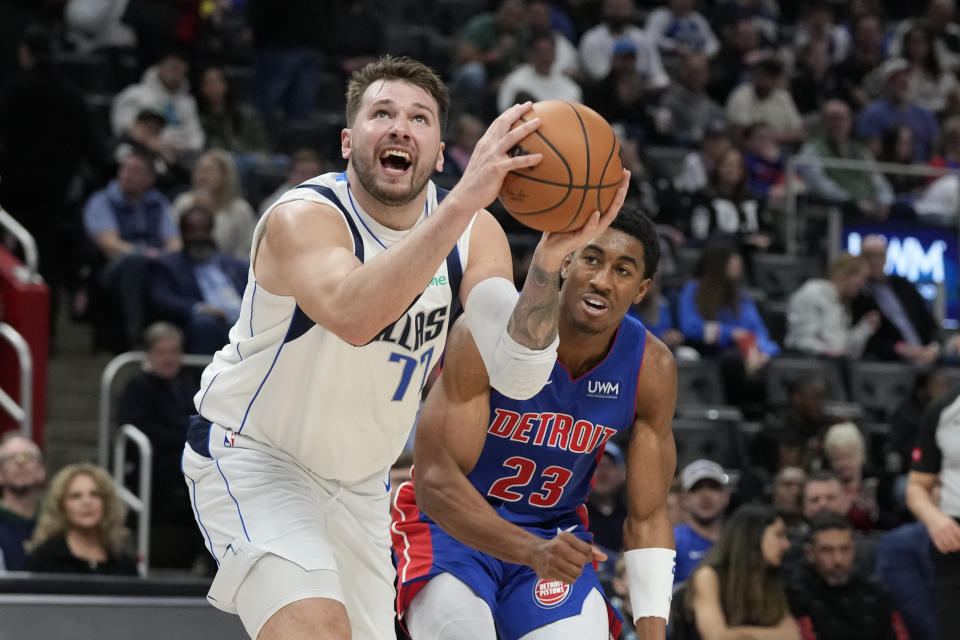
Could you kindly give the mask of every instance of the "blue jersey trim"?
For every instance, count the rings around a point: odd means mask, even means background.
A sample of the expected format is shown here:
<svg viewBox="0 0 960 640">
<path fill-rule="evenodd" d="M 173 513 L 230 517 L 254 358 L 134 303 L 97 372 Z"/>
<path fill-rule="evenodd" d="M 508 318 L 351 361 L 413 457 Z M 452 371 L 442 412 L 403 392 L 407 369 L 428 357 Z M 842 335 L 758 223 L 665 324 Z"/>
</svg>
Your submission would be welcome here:
<svg viewBox="0 0 960 640">
<path fill-rule="evenodd" d="M 217 469 L 224 481 L 228 494 L 234 502 L 236 506 L 238 514 L 244 534 L 248 542 L 250 542 L 250 538 L 246 529 L 244 520 L 237 500 L 230 489 L 229 484 L 222 470 L 219 460 L 215 460 Z"/>
<path fill-rule="evenodd" d="M 196 499 L 196 491 L 197 493 L 196 483 L 192 478 L 183 471 L 182 454 L 181 461 L 181 470 L 185 478 L 186 478 L 191 482 L 193 489 L 191 498 L 192 496 L 193 507 L 197 521 L 207 540 L 207 546 L 210 553 L 219 567 L 220 563 L 213 546 L 212 539 L 206 528 L 203 524 L 199 512 Z"/>
<path fill-rule="evenodd" d="M 223 370 L 217 373 L 211 381 L 205 390 L 197 409 L 198 413 L 202 414 L 202 405 L 209 390 L 212 386 L 217 378 L 223 371 Z"/>
<path fill-rule="evenodd" d="M 254 335 L 253 324 L 253 316 L 255 296 L 257 288 L 257 283 L 258 282 L 254 281 L 254 285 L 251 296 L 250 307 L 250 312 L 249 325 L 250 335 L 251 339 Z"/>
<path fill-rule="evenodd" d="M 289 329 L 284 338 L 284 342 L 290 342 L 300 337 L 314 326 L 315 322 L 307 316 L 300 307 L 296 305 Z"/>
<path fill-rule="evenodd" d="M 364 260 L 364 253 L 363 244 L 359 229 L 348 211 L 340 201 L 339 198 L 331 188 L 324 186 L 304 183 L 295 188 L 302 188 L 311 189 L 337 206 L 343 214 L 353 237 L 354 245 L 354 254 L 362 263 Z"/>
<path fill-rule="evenodd" d="M 211 428 L 211 423 L 199 415 L 192 415 L 189 420 L 189 424 L 186 436 L 186 442 L 194 452 L 209 459 L 212 458 L 209 449 L 209 436 Z"/>
<path fill-rule="evenodd" d="M 461 314 L 463 310 L 461 301 L 459 295 L 462 277 L 462 266 L 459 251 L 456 244 L 446 258 L 447 274 L 452 296 L 448 316 L 448 333 L 457 317 Z"/>
<path fill-rule="evenodd" d="M 287 333 L 280 345 L 268 370 L 251 400 L 246 410 L 242 421 L 237 433 L 241 433 L 253 405 L 274 367 L 284 346 L 288 342 L 288 338 L 294 328 L 294 324 L 297 319 L 296 311 L 290 321 Z"/>
</svg>

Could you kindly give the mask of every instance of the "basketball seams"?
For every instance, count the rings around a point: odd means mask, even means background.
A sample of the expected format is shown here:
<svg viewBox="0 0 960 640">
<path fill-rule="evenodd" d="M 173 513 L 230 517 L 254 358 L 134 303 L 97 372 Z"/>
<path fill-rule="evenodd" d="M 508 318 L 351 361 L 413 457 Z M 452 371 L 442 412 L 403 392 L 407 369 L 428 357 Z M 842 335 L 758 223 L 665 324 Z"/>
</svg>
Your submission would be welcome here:
<svg viewBox="0 0 960 640">
<path fill-rule="evenodd" d="M 607 171 L 615 151 L 618 145 L 618 140 L 615 132 L 610 127 L 610 131 L 612 135 L 612 143 L 610 153 L 604 165 L 600 178 L 601 185 L 597 189 L 597 210 L 600 210 L 601 204 L 601 198 L 605 185 L 602 184 Z"/>
<path fill-rule="evenodd" d="M 590 180 L 590 159 L 591 161 L 589 138 L 587 130 L 579 111 L 574 104 L 568 102 L 564 103 L 574 112 L 581 127 L 585 149 L 585 158 L 586 166 L 584 179 L 584 183 L 588 184 Z M 580 217 L 587 195 L 587 189 L 585 188 L 582 194 L 580 203 L 571 219 L 560 231 L 568 229 Z"/>
</svg>

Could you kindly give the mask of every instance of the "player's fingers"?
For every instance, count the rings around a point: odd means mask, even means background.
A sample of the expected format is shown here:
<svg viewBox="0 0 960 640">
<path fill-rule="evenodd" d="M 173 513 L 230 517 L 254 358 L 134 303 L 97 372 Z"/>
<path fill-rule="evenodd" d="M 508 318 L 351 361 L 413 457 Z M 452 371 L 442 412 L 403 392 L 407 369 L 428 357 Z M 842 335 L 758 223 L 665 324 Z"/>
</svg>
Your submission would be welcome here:
<svg viewBox="0 0 960 640">
<path fill-rule="evenodd" d="M 625 201 L 627 193 L 629 189 L 631 172 L 624 168 L 620 184 L 612 202 L 608 209 L 604 212 L 604 216 L 610 216 L 611 221 L 617 214 Z"/>
<path fill-rule="evenodd" d="M 541 153 L 532 153 L 534 154 L 521 155 L 515 156 L 505 160 L 502 166 L 506 171 L 513 171 L 534 166 L 538 164 L 542 160 L 543 154 Z"/>
<path fill-rule="evenodd" d="M 498 138 L 504 135 L 516 121 L 532 108 L 532 102 L 528 101 L 527 102 L 515 104 L 507 109 L 494 119 L 489 126 L 485 135 L 493 136 Z"/>
<path fill-rule="evenodd" d="M 497 145 L 498 149 L 505 153 L 509 152 L 516 145 L 539 127 L 541 123 L 540 118 L 533 118 L 519 125 L 515 128 L 503 134 Z"/>
<path fill-rule="evenodd" d="M 593 545 L 592 550 L 593 559 L 599 562 L 607 561 L 608 555 L 603 551 L 597 547 Z"/>
</svg>

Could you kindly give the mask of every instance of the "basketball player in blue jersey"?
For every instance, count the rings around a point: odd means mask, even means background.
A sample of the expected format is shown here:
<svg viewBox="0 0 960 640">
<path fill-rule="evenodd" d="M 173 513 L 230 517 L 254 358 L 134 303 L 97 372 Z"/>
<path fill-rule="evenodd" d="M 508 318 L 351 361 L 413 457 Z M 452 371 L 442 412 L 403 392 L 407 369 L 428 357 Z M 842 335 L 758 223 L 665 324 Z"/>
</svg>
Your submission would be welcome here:
<svg viewBox="0 0 960 640">
<path fill-rule="evenodd" d="M 564 260 L 560 293 L 558 358 L 547 385 L 530 400 L 513 400 L 492 388 L 471 330 L 459 322 L 452 331 L 440 377 L 427 399 L 416 428 L 414 480 L 401 485 L 394 499 L 392 535 L 399 579 L 398 612 L 414 640 L 517 640 L 603 640 L 620 632 L 620 618 L 604 600 L 593 562 L 604 555 L 592 546 L 584 507 L 596 465 L 608 440 L 618 432 L 629 431 L 627 470 L 628 516 L 624 527 L 625 557 L 633 611 L 640 640 L 663 639 L 669 610 L 675 555 L 666 501 L 677 458 L 670 424 L 676 399 L 676 367 L 669 349 L 626 312 L 645 295 L 660 256 L 654 224 L 635 208 L 626 207 L 608 229 Z"/>
<path fill-rule="evenodd" d="M 530 398 L 547 382 L 556 354 L 556 295 L 552 287 L 564 256 L 610 224 L 623 201 L 628 173 L 609 211 L 595 214 L 580 232 L 545 235 L 538 246 L 528 282 L 519 298 L 512 285 L 510 252 L 502 229 L 483 208 L 495 198 L 507 171 L 537 164 L 537 155 L 511 157 L 508 150 L 539 125 L 537 121 L 509 129 L 531 105 L 514 106 L 495 120 L 478 144 L 459 185 L 447 194 L 428 179 L 443 163 L 441 135 L 450 102 L 445 86 L 431 70 L 416 61 L 386 57 L 367 65 L 353 76 L 347 88 L 347 127 L 340 136 L 346 171 L 318 176 L 290 190 L 265 212 L 254 233 L 250 270 L 239 321 L 229 331 L 230 340 L 204 372 L 182 462 L 198 526 L 219 567 L 207 598 L 221 610 L 238 613 L 251 639 L 381 640 L 393 634 L 394 569 L 390 558 L 388 469 L 402 449 L 414 421 L 423 384 L 444 349 L 449 325 L 462 303 L 466 323 L 473 328 L 494 386 L 509 397 Z"/>
</svg>

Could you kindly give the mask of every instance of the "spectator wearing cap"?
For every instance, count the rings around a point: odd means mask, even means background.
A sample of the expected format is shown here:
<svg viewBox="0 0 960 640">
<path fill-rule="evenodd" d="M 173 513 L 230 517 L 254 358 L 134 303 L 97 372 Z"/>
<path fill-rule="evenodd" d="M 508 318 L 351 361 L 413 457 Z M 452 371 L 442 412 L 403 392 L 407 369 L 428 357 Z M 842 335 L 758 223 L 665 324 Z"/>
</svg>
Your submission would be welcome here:
<svg viewBox="0 0 960 640">
<path fill-rule="evenodd" d="M 498 112 L 503 112 L 513 104 L 520 102 L 519 96 L 524 93 L 531 101 L 558 100 L 581 103 L 582 93 L 579 85 L 561 71 L 553 69 L 556 56 L 556 47 L 554 37 L 550 32 L 540 32 L 533 36 L 527 54 L 527 63 L 519 66 L 506 76 L 500 86 L 497 99 Z"/>
<path fill-rule="evenodd" d="M 606 77 L 611 69 L 613 57 L 627 52 L 632 47 L 635 58 L 635 70 L 643 79 L 647 89 L 658 90 L 665 88 L 670 81 L 664 69 L 656 44 L 645 31 L 631 22 L 635 12 L 634 0 L 604 0 L 602 11 L 602 22 L 584 33 L 580 41 L 579 48 L 581 64 L 588 80 L 596 82 Z"/>
<path fill-rule="evenodd" d="M 914 136 L 914 161 L 927 162 L 931 157 L 939 132 L 939 126 L 933 113 L 910 100 L 910 64 L 902 58 L 890 58 L 880 68 L 879 73 L 883 88 L 882 97 L 870 103 L 859 116 L 856 126 L 857 135 L 866 142 L 874 156 L 878 156 L 881 150 L 883 133 L 888 129 L 898 125 L 905 125 L 910 128 Z"/>
<path fill-rule="evenodd" d="M 634 140 L 643 140 L 652 126 L 650 105 L 656 100 L 650 95 L 662 87 L 649 85 L 649 79 L 637 70 L 636 62 L 638 51 L 634 42 L 628 39 L 621 39 L 615 43 L 608 73 L 598 82 L 588 85 L 588 95 L 586 102 L 612 124 L 621 126 L 624 130 L 624 136 Z"/>
<path fill-rule="evenodd" d="M 702 53 L 709 57 L 715 56 L 721 46 L 705 16 L 696 10 L 696 0 L 670 0 L 667 7 L 659 7 L 650 12 L 646 21 L 646 32 L 656 42 L 664 56 L 683 56 L 693 52 Z"/>
<path fill-rule="evenodd" d="M 727 475 L 718 463 L 700 458 L 686 466 L 681 473 L 681 485 L 684 492 L 683 501 L 687 514 L 687 522 L 673 528 L 677 554 L 676 558 L 675 585 L 685 581 L 709 550 L 720 538 L 724 517 L 724 512 L 730 500 Z"/>
<path fill-rule="evenodd" d="M 821 167 L 816 159 L 838 159 L 874 163 L 874 157 L 871 151 L 851 137 L 853 119 L 849 106 L 840 100 L 830 100 L 822 107 L 820 122 L 821 130 L 803 146 L 800 152 L 803 163 L 800 170 L 812 195 L 843 207 L 847 211 L 856 215 L 884 217 L 894 200 L 893 189 L 882 173 L 874 170 L 854 170 Z"/>
<path fill-rule="evenodd" d="M 779 140 L 783 143 L 798 143 L 802 141 L 804 134 L 803 120 L 790 94 L 784 87 L 786 78 L 783 63 L 771 56 L 758 62 L 752 72 L 750 81 L 737 87 L 731 94 L 726 105 L 726 113 L 730 123 L 741 130 L 757 122 L 766 122 L 772 127 Z"/>
<path fill-rule="evenodd" d="M 848 520 L 835 513 L 823 512 L 811 518 L 802 571 L 796 578 L 787 582 L 787 594 L 790 608 L 805 639 L 816 640 L 909 640 L 909 635 L 901 615 L 892 605 L 883 588 L 869 575 L 860 575 L 854 569 L 855 544 L 852 526 Z"/>
<path fill-rule="evenodd" d="M 627 514 L 627 510 L 623 488 L 626 480 L 626 470 L 625 461 L 620 447 L 613 442 L 608 442 L 595 471 L 593 488 L 586 503 L 590 526 L 590 530 L 594 536 L 594 543 L 603 549 L 612 560 L 611 565 L 616 561 L 616 556 L 623 547 L 623 524 Z"/>
<path fill-rule="evenodd" d="M 706 54 L 697 52 L 686 54 L 683 60 L 678 79 L 667 89 L 662 98 L 661 105 L 669 114 L 668 126 L 661 128 L 660 133 L 668 136 L 674 144 L 689 146 L 699 145 L 711 124 L 725 120 L 723 108 L 708 95 L 706 89 L 710 80 L 709 60 Z"/>
</svg>

